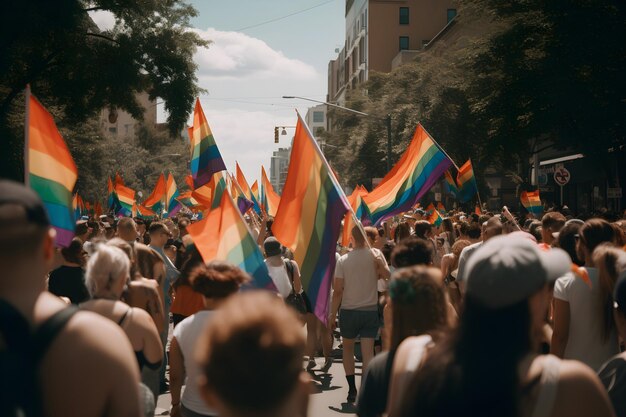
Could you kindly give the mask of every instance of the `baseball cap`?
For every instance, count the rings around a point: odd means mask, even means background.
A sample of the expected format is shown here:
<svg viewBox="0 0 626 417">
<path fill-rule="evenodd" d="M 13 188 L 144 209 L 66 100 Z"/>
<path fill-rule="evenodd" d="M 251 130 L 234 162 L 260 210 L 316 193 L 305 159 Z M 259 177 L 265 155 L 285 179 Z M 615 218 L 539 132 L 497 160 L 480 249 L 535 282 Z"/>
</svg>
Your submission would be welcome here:
<svg viewBox="0 0 626 417">
<path fill-rule="evenodd" d="M 40 197 L 31 189 L 17 182 L 6 180 L 0 180 L 0 205 L 11 204 L 20 206 L 24 209 L 25 215 L 25 220 L 29 223 L 38 225 L 44 227 L 50 226 L 50 222 L 46 210 Z M 18 219 L 12 218 L 12 222 Z"/>
<path fill-rule="evenodd" d="M 89 227 L 86 220 L 80 220 L 76 222 L 75 231 L 76 235 L 81 235 L 88 232 L 89 231 Z"/>
<path fill-rule="evenodd" d="M 613 295 L 614 303 L 614 307 L 619 309 L 623 314 L 626 314 L 626 270 L 619 275 L 619 276 L 615 286 Z"/>
<path fill-rule="evenodd" d="M 281 254 L 281 245 L 279 241 L 274 237 L 268 237 L 264 242 L 264 248 L 266 256 L 269 257 L 279 255 Z"/>
<path fill-rule="evenodd" d="M 522 237 L 505 235 L 492 238 L 481 246 L 468 260 L 467 271 L 467 296 L 471 297 L 488 308 L 497 309 L 513 305 L 527 298 L 542 288 L 545 284 L 553 282 L 571 270 L 571 260 L 566 252 L 561 249 L 555 248 L 548 251 L 541 251 L 539 247 L 530 240 Z"/>
</svg>

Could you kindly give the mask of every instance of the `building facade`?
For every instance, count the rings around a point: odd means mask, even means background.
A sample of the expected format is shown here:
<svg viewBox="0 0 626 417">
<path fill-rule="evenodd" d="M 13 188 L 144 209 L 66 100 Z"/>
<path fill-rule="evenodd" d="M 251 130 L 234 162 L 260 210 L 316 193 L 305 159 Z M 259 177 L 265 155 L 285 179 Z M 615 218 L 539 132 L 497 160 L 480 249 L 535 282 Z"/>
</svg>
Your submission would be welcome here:
<svg viewBox="0 0 626 417">
<path fill-rule="evenodd" d="M 328 127 L 327 124 L 327 106 L 322 104 L 315 106 L 308 109 L 305 118 L 306 123 L 309 127 L 316 138 L 321 131 L 326 131 Z"/>
<path fill-rule="evenodd" d="M 392 71 L 392 63 L 397 55 L 406 55 L 406 51 L 419 51 L 446 26 L 457 15 L 454 0 L 346 0 L 346 31 L 344 47 L 339 51 L 336 59 L 329 62 L 328 71 L 328 92 L 327 101 L 344 104 L 346 91 L 354 88 L 368 80 L 370 71 L 387 72 Z"/>
<path fill-rule="evenodd" d="M 138 128 L 141 122 L 133 118 L 130 114 L 123 110 L 106 108 L 101 111 L 99 117 L 100 127 L 103 133 L 109 137 L 134 138 Z M 156 100 L 150 100 L 148 93 L 138 93 L 136 97 L 140 105 L 144 108 L 143 121 L 146 125 L 157 126 L 157 111 Z"/>
<path fill-rule="evenodd" d="M 271 158 L 270 171 L 270 181 L 275 191 L 279 194 L 281 194 L 286 180 L 289 163 L 291 148 L 280 148 L 274 152 Z"/>
</svg>

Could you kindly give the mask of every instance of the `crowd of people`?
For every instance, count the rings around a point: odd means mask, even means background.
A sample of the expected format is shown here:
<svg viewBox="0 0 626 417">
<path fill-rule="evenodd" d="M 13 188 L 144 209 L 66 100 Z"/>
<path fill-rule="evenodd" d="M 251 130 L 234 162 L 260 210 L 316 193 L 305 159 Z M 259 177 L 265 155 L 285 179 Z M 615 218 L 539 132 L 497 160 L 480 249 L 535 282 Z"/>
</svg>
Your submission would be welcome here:
<svg viewBox="0 0 626 417">
<path fill-rule="evenodd" d="M 539 219 L 514 215 L 505 207 L 499 213 L 467 214 L 458 209 L 444 214 L 440 226 L 429 223 L 426 211 L 417 208 L 375 227 L 354 226 L 349 248 L 338 247 L 327 317 L 316 317 L 297 263 L 271 232 L 272 219 L 247 217 L 277 291 L 239 291 L 251 278 L 243 270 L 219 260 L 202 260 L 187 231 L 191 216 L 152 221 L 107 215 L 82 219 L 76 223 L 76 235 L 69 246 L 58 250 L 44 205 L 35 193 L 16 182 L 0 181 L 0 302 L 0 416 L 153 416 L 158 395 L 170 390 L 172 416 L 307 416 L 312 372 L 328 373 L 334 362 L 333 347 L 338 344 L 347 387 L 346 402 L 355 405 L 358 416 L 626 416 L 626 353 L 622 353 L 626 332 L 626 220 L 574 217 L 570 212 L 548 211 Z M 361 363 L 362 378 L 358 386 L 356 357 Z"/>
</svg>

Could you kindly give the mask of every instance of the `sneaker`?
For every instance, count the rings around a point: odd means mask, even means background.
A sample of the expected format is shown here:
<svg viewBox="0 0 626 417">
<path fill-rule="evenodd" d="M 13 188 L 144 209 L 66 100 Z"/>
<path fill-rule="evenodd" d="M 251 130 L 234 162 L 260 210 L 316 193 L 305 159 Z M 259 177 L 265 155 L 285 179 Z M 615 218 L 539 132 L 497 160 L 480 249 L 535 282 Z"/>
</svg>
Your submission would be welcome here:
<svg viewBox="0 0 626 417">
<path fill-rule="evenodd" d="M 321 369 L 322 371 L 326 372 L 329 370 L 333 363 L 333 361 L 331 357 L 327 357 L 323 366 Z"/>
<path fill-rule="evenodd" d="M 356 401 L 357 393 L 356 389 L 350 389 L 348 393 L 347 400 L 348 403 L 353 403 Z"/>
<path fill-rule="evenodd" d="M 314 359 L 310 359 L 306 368 L 307 371 L 310 371 L 316 367 L 317 365 Z"/>
</svg>

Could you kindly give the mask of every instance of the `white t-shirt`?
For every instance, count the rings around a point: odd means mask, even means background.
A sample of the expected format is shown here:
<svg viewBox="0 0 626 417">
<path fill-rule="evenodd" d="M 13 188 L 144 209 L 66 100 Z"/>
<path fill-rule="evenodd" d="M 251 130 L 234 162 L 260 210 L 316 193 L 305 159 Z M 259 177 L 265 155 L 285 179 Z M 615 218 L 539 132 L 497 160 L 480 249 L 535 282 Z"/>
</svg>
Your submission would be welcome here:
<svg viewBox="0 0 626 417">
<path fill-rule="evenodd" d="M 201 374 L 201 369 L 195 360 L 195 356 L 194 352 L 197 339 L 204 330 L 213 313 L 212 311 L 202 310 L 180 322 L 174 330 L 173 335 L 176 339 L 182 352 L 184 359 L 184 365 L 186 374 L 185 383 L 185 388 L 181 397 L 181 401 L 186 408 L 197 413 L 205 415 L 217 415 L 216 411 L 208 407 L 200 395 L 197 383 L 198 378 Z"/>
<path fill-rule="evenodd" d="M 375 265 L 375 257 L 380 258 L 386 264 L 384 256 L 380 250 L 373 248 L 371 250 L 367 248 L 357 248 L 339 258 L 335 271 L 335 277 L 343 279 L 344 285 L 341 308 L 348 310 L 371 309 L 376 310 L 378 301 L 378 277 Z"/>
<path fill-rule="evenodd" d="M 461 252 L 459 258 L 457 278 L 455 279 L 458 281 L 463 281 L 466 283 L 467 278 L 466 267 L 467 262 L 470 257 L 476 250 L 480 248 L 483 243 L 482 241 L 470 245 L 465 247 Z"/>
<path fill-rule="evenodd" d="M 272 266 L 265 260 L 268 270 L 269 274 L 282 298 L 287 298 L 292 291 L 292 287 L 291 280 L 285 265 L 283 264 L 279 266 Z"/>
<path fill-rule="evenodd" d="M 601 313 L 601 305 L 599 279 L 597 268 L 586 268 L 592 285 L 591 289 L 580 277 L 570 273 L 560 278 L 555 282 L 554 294 L 555 298 L 569 303 L 570 311 L 570 322 L 568 339 L 563 359 L 571 359 L 578 360 L 586 364 L 596 371 L 601 367 L 603 363 L 619 352 L 619 347 L 615 328 L 606 342 L 603 338 L 603 319 Z"/>
</svg>

